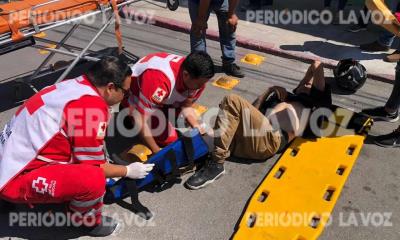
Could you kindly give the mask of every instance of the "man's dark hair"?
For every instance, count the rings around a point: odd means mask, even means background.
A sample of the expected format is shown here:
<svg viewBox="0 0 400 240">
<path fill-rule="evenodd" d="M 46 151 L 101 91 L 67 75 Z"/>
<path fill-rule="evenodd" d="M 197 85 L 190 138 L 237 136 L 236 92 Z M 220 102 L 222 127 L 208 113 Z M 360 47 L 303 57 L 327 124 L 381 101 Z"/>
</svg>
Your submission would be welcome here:
<svg viewBox="0 0 400 240">
<path fill-rule="evenodd" d="M 97 87 L 101 87 L 106 86 L 110 83 L 114 83 L 118 87 L 122 87 L 125 79 L 129 76 L 131 76 L 132 72 L 131 68 L 123 61 L 116 57 L 110 56 L 106 56 L 99 61 L 94 64 L 88 71 L 87 75 L 92 84 Z"/>
<path fill-rule="evenodd" d="M 213 77 L 215 73 L 215 69 L 213 61 L 211 57 L 206 52 L 202 51 L 196 51 L 189 54 L 184 61 L 182 65 L 184 70 L 186 70 L 192 78 L 211 78 Z"/>
</svg>

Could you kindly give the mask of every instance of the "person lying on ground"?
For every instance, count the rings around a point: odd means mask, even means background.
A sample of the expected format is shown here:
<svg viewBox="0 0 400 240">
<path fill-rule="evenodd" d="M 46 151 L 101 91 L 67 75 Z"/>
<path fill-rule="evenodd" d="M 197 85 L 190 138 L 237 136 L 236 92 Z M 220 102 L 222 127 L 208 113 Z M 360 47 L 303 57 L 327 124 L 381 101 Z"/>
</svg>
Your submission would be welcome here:
<svg viewBox="0 0 400 240">
<path fill-rule="evenodd" d="M 199 189 L 206 186 L 214 181 L 225 173 L 224 166 L 224 161 L 232 155 L 243 159 L 264 160 L 269 158 L 281 151 L 296 137 L 301 135 L 308 128 L 308 121 L 312 110 L 321 107 L 328 107 L 332 105 L 330 86 L 325 82 L 324 69 L 320 62 L 315 61 L 309 68 L 303 79 L 294 91 L 294 94 L 289 93 L 282 87 L 271 87 L 260 96 L 256 100 L 253 104 L 241 97 L 233 94 L 225 97 L 220 104 L 220 109 L 213 130 L 214 146 L 211 152 L 211 158 L 204 167 L 189 178 L 186 183 L 187 187 L 191 189 Z"/>
</svg>

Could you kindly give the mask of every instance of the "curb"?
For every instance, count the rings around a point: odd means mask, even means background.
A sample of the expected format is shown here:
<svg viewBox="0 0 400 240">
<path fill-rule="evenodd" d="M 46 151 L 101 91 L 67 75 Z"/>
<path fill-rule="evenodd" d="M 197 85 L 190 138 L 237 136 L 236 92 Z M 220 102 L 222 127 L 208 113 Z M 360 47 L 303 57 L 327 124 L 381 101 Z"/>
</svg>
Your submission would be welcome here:
<svg viewBox="0 0 400 240">
<path fill-rule="evenodd" d="M 275 44 L 256 40 L 237 35 L 236 37 L 237 41 L 237 46 L 244 48 L 262 52 L 273 55 L 286 58 L 300 61 L 310 63 L 315 60 L 321 61 L 327 68 L 333 69 L 337 65 L 337 61 L 318 57 L 310 55 L 306 53 L 296 52 L 292 52 L 280 49 Z M 166 28 L 171 30 L 190 34 L 191 24 L 176 20 L 157 16 L 154 16 L 150 24 L 156 26 Z M 394 75 L 382 74 L 372 74 L 368 73 L 368 77 L 374 80 L 392 84 L 394 83 Z M 206 33 L 206 38 L 215 41 L 219 41 L 219 34 L 217 31 L 208 29 Z"/>
</svg>

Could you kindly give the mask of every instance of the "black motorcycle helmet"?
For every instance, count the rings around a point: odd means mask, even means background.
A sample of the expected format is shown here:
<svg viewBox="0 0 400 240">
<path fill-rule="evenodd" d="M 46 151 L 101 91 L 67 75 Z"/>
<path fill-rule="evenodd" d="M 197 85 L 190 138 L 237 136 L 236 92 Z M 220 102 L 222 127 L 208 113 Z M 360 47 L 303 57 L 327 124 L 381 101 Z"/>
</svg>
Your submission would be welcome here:
<svg viewBox="0 0 400 240">
<path fill-rule="evenodd" d="M 357 61 L 353 59 L 345 59 L 340 61 L 334 70 L 334 75 L 337 86 L 347 91 L 355 92 L 359 89 L 365 84 L 367 77 L 367 73 L 366 68 Z"/>
</svg>

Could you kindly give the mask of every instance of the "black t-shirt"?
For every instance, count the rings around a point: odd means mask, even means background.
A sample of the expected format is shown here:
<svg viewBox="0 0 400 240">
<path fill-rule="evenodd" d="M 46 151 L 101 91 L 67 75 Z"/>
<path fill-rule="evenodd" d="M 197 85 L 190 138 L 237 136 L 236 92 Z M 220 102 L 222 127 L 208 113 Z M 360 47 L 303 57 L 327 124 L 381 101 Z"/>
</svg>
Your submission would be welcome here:
<svg viewBox="0 0 400 240">
<path fill-rule="evenodd" d="M 332 95 L 331 88 L 329 84 L 326 84 L 324 92 L 317 89 L 313 86 L 310 91 L 309 95 L 304 93 L 296 94 L 289 94 L 288 99 L 285 101 L 289 102 L 294 101 L 302 103 L 305 107 L 313 109 L 316 108 L 325 107 L 329 108 L 332 104 Z"/>
</svg>

